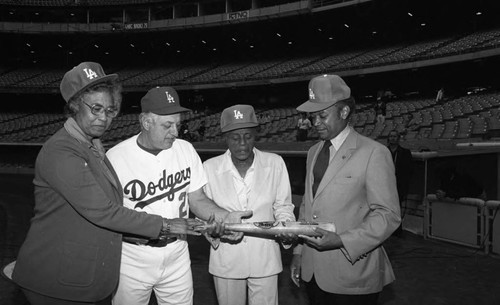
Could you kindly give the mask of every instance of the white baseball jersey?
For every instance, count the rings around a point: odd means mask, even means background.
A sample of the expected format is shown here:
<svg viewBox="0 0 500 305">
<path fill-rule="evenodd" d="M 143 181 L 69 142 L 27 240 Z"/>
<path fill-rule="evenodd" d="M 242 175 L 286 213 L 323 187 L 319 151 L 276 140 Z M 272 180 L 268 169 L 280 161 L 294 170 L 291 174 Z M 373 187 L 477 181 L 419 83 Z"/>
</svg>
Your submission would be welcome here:
<svg viewBox="0 0 500 305">
<path fill-rule="evenodd" d="M 140 148 L 137 143 L 138 134 L 115 146 L 106 153 L 115 170 L 123 187 L 124 197 L 124 206 L 139 211 L 160 215 L 165 218 L 188 218 L 189 214 L 188 193 L 198 190 L 206 184 L 207 180 L 200 158 L 192 145 L 188 142 L 177 138 L 170 149 L 160 151 L 158 155 L 152 154 Z M 113 299 L 113 305 L 143 304 L 147 305 L 153 289 L 160 305 L 174 304 L 191 305 L 193 296 L 193 286 L 188 246 L 184 237 L 164 247 L 158 248 L 142 245 L 123 243 L 119 285 Z"/>
<path fill-rule="evenodd" d="M 124 191 L 124 206 L 136 210 L 159 215 L 165 218 L 187 218 L 189 213 L 187 193 L 192 192 L 204 186 L 208 182 L 199 156 L 192 145 L 188 142 L 177 138 L 170 149 L 161 151 L 158 155 L 154 155 L 138 147 L 136 135 L 116 145 L 107 152 L 107 156 L 112 164 L 118 176 Z"/>
</svg>

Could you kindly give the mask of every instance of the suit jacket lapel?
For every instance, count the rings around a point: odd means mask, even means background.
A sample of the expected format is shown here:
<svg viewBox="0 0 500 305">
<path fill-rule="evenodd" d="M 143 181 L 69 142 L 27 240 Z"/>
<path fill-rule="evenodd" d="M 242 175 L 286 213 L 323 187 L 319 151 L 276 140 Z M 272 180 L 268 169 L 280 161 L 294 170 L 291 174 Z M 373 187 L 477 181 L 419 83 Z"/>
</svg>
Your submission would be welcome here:
<svg viewBox="0 0 500 305">
<path fill-rule="evenodd" d="M 107 166 L 108 170 L 104 170 L 104 175 L 114 188 L 116 190 L 112 193 L 115 199 L 118 204 L 123 205 L 123 189 L 119 179 L 113 167 L 109 161 L 107 157 L 105 157 L 104 162 L 106 164 L 100 164 L 103 166 Z"/>
<path fill-rule="evenodd" d="M 313 172 L 313 168 L 317 158 L 320 151 L 322 147 L 319 143 L 314 145 L 311 149 L 315 151 L 312 151 L 312 155 L 315 156 L 309 160 L 310 164 L 307 164 L 307 168 L 309 169 L 306 178 L 309 180 L 305 182 L 306 186 L 310 191 L 305 193 L 307 194 L 308 192 L 309 196 L 309 202 L 313 201 L 312 189 L 314 177 Z"/>
<path fill-rule="evenodd" d="M 109 170 L 109 171 L 104 170 L 105 175 L 106 177 L 111 183 L 120 193 L 120 195 L 122 191 L 121 186 L 118 181 L 119 181 L 118 177 L 107 157 L 105 157 L 104 160 L 105 166 L 107 166 Z"/>
<path fill-rule="evenodd" d="M 316 196 L 322 192 L 325 188 L 336 176 L 340 170 L 347 162 L 356 148 L 357 137 L 357 133 L 352 129 L 344 142 L 336 153 L 333 159 L 330 163 L 326 171 L 322 180 L 317 189 Z"/>
</svg>

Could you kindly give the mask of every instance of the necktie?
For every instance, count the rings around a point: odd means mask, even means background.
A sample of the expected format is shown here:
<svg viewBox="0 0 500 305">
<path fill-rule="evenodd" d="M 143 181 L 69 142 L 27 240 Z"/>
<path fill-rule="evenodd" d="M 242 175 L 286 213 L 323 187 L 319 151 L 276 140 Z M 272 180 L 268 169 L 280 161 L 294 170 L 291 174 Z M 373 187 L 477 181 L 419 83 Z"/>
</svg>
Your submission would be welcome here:
<svg viewBox="0 0 500 305">
<path fill-rule="evenodd" d="M 330 152 L 331 140 L 330 142 L 329 140 L 324 142 L 322 149 L 318 155 L 316 162 L 313 169 L 313 179 L 314 177 L 312 191 L 313 189 L 313 196 L 315 196 L 318 187 L 321 181 L 328 166 L 330 157 Z"/>
</svg>

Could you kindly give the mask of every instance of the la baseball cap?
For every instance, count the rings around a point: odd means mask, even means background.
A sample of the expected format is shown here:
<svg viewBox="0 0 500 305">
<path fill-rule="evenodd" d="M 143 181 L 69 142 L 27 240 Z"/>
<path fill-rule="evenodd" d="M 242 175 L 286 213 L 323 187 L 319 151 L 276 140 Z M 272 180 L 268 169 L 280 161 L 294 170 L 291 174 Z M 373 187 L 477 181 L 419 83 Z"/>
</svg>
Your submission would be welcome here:
<svg viewBox="0 0 500 305">
<path fill-rule="evenodd" d="M 118 78 L 118 74 L 112 74 L 106 75 L 102 67 L 99 63 L 91 62 L 83 62 L 78 65 L 72 68 L 70 71 L 66 72 L 60 84 L 60 90 L 61 94 L 66 102 L 83 90 L 93 85 L 104 82 L 109 80 L 113 80 Z"/>
<path fill-rule="evenodd" d="M 298 111 L 309 112 L 314 112 L 323 110 L 330 107 L 340 101 L 348 99 L 351 97 L 351 91 L 342 78 L 337 75 L 329 75 L 325 74 L 325 75 L 318 76 L 311 79 L 308 86 L 309 94 L 309 100 L 302 104 L 296 108 Z"/>
<path fill-rule="evenodd" d="M 221 128 L 221 132 L 223 133 L 234 130 L 244 128 L 251 128 L 256 127 L 259 125 L 254 109 L 251 105 L 234 105 L 223 110 L 220 119 Z"/>
<path fill-rule="evenodd" d="M 146 94 L 141 100 L 141 108 L 142 112 L 151 112 L 158 115 L 167 115 L 191 111 L 190 109 L 185 108 L 181 106 L 179 101 L 179 97 L 175 89 L 171 87 L 156 87 L 149 90 Z"/>
</svg>

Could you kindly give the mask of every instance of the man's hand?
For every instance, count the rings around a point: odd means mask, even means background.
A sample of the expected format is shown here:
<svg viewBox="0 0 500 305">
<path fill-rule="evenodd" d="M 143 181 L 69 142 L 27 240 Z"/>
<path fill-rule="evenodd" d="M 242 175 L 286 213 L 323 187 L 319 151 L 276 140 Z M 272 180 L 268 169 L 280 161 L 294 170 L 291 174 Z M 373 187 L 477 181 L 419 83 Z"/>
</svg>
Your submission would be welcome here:
<svg viewBox="0 0 500 305">
<path fill-rule="evenodd" d="M 198 236 L 202 234 L 196 231 L 197 227 L 204 224 L 202 221 L 196 219 L 188 218 L 177 218 L 171 219 L 163 218 L 163 225 L 160 234 L 159 238 L 162 239 L 166 238 L 166 236 L 177 234 L 183 234 L 194 235 Z"/>
<path fill-rule="evenodd" d="M 301 265 L 301 255 L 297 254 L 294 254 L 291 262 L 290 269 L 291 279 L 296 286 L 299 287 L 300 287 L 300 283 Z"/>
<path fill-rule="evenodd" d="M 299 237 L 303 238 L 305 243 L 314 248 L 320 251 L 338 249 L 344 246 L 340 237 L 337 233 L 330 231 L 325 230 L 318 227 L 313 230 L 318 233 L 322 235 L 318 237 L 311 237 L 303 235 L 299 235 Z"/>
<path fill-rule="evenodd" d="M 207 223 L 211 225 L 210 226 L 206 226 L 207 229 L 205 233 L 212 237 L 216 238 L 222 236 L 224 233 L 224 223 L 219 221 L 216 219 L 214 214 L 211 214 L 211 215 L 207 221 Z"/>
<path fill-rule="evenodd" d="M 252 216 L 253 215 L 253 211 L 249 210 L 251 211 L 239 211 L 229 212 L 224 219 L 224 223 L 241 223 L 241 219 L 244 218 L 248 218 Z M 243 232 L 239 232 L 225 231 L 223 236 L 221 237 L 223 238 L 232 241 L 237 241 L 241 240 L 243 236 Z"/>
<path fill-rule="evenodd" d="M 275 236 L 278 240 L 280 242 L 284 245 L 291 245 L 295 243 L 298 239 L 298 235 L 290 233 L 280 233 L 282 234 L 278 234 Z"/>
<path fill-rule="evenodd" d="M 206 223 L 208 224 L 200 228 L 207 240 L 215 250 L 218 248 L 220 243 L 220 238 L 224 233 L 224 223 L 216 219 L 215 215 L 212 213 Z"/>
</svg>

